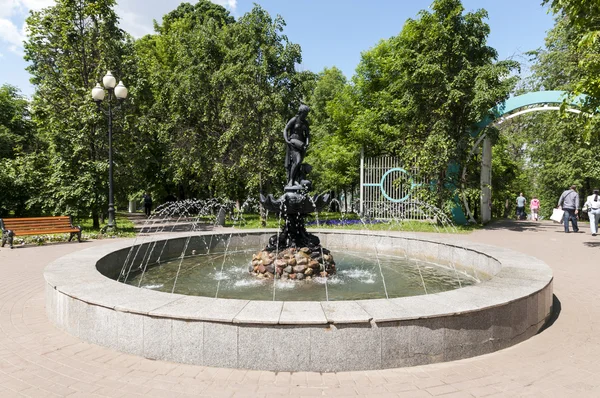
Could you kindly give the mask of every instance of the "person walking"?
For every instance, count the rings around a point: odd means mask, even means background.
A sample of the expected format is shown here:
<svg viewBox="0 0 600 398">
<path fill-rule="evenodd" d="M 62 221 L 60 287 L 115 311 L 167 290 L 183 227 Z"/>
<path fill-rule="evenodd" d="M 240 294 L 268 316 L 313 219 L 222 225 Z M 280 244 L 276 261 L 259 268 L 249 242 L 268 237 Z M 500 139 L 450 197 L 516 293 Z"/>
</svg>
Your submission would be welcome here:
<svg viewBox="0 0 600 398">
<path fill-rule="evenodd" d="M 533 197 L 530 203 L 530 208 L 532 220 L 537 221 L 539 221 L 539 214 L 540 202 L 535 195 Z"/>
<path fill-rule="evenodd" d="M 525 208 L 526 198 L 524 197 L 522 191 L 516 199 L 517 206 L 516 209 L 517 220 L 524 220 L 525 218 Z"/>
<path fill-rule="evenodd" d="M 152 199 L 151 195 L 147 192 L 145 192 L 143 196 L 143 202 L 145 215 L 148 217 L 150 217 L 151 212 L 152 208 Z"/>
<path fill-rule="evenodd" d="M 600 218 L 600 191 L 597 187 L 593 190 L 593 194 L 587 197 L 584 207 L 587 206 L 591 232 L 592 236 L 596 236 L 598 232 L 598 226 Z"/>
<path fill-rule="evenodd" d="M 564 191 L 561 195 L 558 202 L 558 207 L 565 211 L 564 212 L 563 220 L 565 233 L 569 233 L 569 221 L 571 221 L 573 228 L 573 230 L 576 234 L 579 230 L 577 223 L 577 218 L 579 201 L 579 197 L 576 191 L 576 186 L 572 185 L 569 189 Z"/>
</svg>

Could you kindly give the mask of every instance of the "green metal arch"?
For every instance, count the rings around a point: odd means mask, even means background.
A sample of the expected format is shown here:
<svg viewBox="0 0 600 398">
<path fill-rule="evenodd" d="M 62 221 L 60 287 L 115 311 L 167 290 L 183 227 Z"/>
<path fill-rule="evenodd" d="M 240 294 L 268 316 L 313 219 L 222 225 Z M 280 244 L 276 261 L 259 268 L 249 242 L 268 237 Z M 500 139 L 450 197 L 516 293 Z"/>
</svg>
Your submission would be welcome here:
<svg viewBox="0 0 600 398">
<path fill-rule="evenodd" d="M 498 119 L 517 110 L 528 106 L 546 104 L 555 104 L 560 105 L 567 101 L 568 105 L 577 108 L 581 107 L 587 100 L 587 95 L 583 94 L 577 96 L 573 98 L 569 98 L 569 93 L 565 91 L 550 90 L 548 91 L 540 91 L 532 92 L 512 97 L 490 109 L 488 115 L 476 124 L 471 134 L 475 137 L 479 136 L 483 130 Z M 452 211 L 454 222 L 462 225 L 467 224 L 467 219 L 462 208 L 457 200 L 457 205 Z M 450 165 L 449 172 L 458 172 L 457 168 Z"/>
<path fill-rule="evenodd" d="M 489 114 L 478 123 L 473 131 L 474 136 L 479 135 L 485 128 L 504 115 L 509 114 L 521 108 L 533 105 L 546 104 L 561 104 L 567 100 L 569 105 L 573 107 L 581 107 L 587 99 L 587 95 L 582 94 L 573 98 L 569 98 L 569 92 L 555 90 L 553 91 L 541 91 L 531 92 L 510 98 L 500 104 L 489 110 Z"/>
</svg>

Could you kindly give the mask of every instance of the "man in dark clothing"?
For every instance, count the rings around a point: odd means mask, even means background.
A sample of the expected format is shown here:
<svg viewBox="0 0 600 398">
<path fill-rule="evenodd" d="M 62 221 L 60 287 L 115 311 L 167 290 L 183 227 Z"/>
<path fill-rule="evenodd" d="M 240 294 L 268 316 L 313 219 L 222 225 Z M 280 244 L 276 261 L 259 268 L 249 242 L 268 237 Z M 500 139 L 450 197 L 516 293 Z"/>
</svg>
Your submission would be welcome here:
<svg viewBox="0 0 600 398">
<path fill-rule="evenodd" d="M 147 217 L 150 217 L 152 206 L 152 199 L 149 193 L 147 191 L 145 194 L 144 192 L 143 199 L 144 211 Z"/>
<path fill-rule="evenodd" d="M 576 191 L 576 186 L 572 185 L 569 190 L 564 191 L 561 195 L 558 202 L 558 207 L 564 209 L 564 214 L 563 218 L 564 226 L 565 233 L 569 233 L 569 219 L 571 222 L 573 227 L 573 231 L 577 233 L 579 230 L 577 223 L 577 218 L 579 201 L 579 197 Z"/>
</svg>

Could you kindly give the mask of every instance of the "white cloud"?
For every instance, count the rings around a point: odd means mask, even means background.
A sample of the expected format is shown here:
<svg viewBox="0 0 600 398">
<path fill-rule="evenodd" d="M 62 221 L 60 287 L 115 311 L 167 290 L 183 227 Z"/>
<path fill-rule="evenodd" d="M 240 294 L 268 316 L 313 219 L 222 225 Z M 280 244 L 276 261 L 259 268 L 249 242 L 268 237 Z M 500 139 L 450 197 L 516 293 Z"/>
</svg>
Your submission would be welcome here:
<svg viewBox="0 0 600 398">
<path fill-rule="evenodd" d="M 0 0 L 0 43 L 10 51 L 22 56 L 23 54 L 23 42 L 26 38 L 25 31 L 25 18 L 29 10 L 36 10 L 53 5 L 56 1 L 52 0 Z"/>
<path fill-rule="evenodd" d="M 22 30 L 19 30 L 15 24 L 11 20 L 4 18 L 0 18 L 0 36 L 4 42 L 8 43 L 11 47 L 14 46 L 22 47 L 23 40 L 25 40 Z"/>
<path fill-rule="evenodd" d="M 25 18 L 30 10 L 39 10 L 54 5 L 56 0 L 0 0 L 0 48 L 4 48 L 21 55 L 23 54 L 23 42 L 26 38 L 25 27 Z M 120 18 L 120 27 L 135 37 L 140 37 L 153 31 L 153 20 L 161 21 L 164 14 L 170 12 L 180 4 L 182 0 L 121 0 L 115 10 Z M 210 0 L 223 6 L 233 13 L 237 7 L 237 0 Z"/>
<path fill-rule="evenodd" d="M 117 6 L 116 11 L 120 19 L 120 27 L 135 37 L 140 37 L 146 34 L 153 33 L 153 19 L 160 23 L 165 14 L 175 9 L 183 0 L 121 0 Z M 212 2 L 223 6 L 233 13 L 237 9 L 237 0 L 211 0 Z M 192 4 L 196 1 L 188 1 Z"/>
<path fill-rule="evenodd" d="M 15 13 L 20 7 L 20 1 L 18 0 L 0 0 L 0 18 L 4 18 L 9 17 Z"/>
<path fill-rule="evenodd" d="M 235 11 L 237 7 L 237 0 L 210 0 L 214 3 L 221 5 L 225 7 L 231 11 Z"/>
<path fill-rule="evenodd" d="M 121 7 L 117 6 L 116 8 L 116 12 L 119 17 L 119 24 L 121 28 L 133 36 L 137 38 L 143 36 L 147 34 L 153 33 L 153 26 L 152 19 L 145 18 L 141 15 L 135 12 L 125 9 Z"/>
<path fill-rule="evenodd" d="M 55 0 L 21 0 L 20 2 L 22 3 L 24 7 L 30 10 L 37 10 L 51 6 L 55 4 Z"/>
<path fill-rule="evenodd" d="M 5 18 L 20 14 L 21 15 L 25 15 L 30 10 L 38 10 L 55 4 L 55 0 L 0 0 L 0 18 Z"/>
</svg>

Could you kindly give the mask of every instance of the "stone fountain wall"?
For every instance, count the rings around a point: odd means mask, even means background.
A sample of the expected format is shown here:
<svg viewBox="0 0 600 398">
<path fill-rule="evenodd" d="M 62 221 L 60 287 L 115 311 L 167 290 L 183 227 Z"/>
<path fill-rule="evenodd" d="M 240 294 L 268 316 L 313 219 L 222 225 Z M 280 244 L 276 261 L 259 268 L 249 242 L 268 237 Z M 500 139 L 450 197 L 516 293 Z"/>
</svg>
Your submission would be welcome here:
<svg viewBox="0 0 600 398">
<path fill-rule="evenodd" d="M 318 302 L 253 301 L 186 296 L 140 289 L 117 282 L 106 276 L 117 276 L 126 258 L 137 251 L 140 264 L 146 249 L 162 246 L 163 257 L 177 257 L 186 245 L 190 253 L 203 247 L 224 248 L 230 235 L 199 234 L 186 238 L 179 235 L 165 241 L 165 236 L 142 242 L 131 240 L 88 249 L 58 259 L 45 269 L 47 315 L 56 326 L 83 340 L 143 357 L 200 365 L 280 371 L 338 371 L 376 369 L 418 365 L 465 358 L 495 351 L 531 338 L 542 328 L 552 312 L 552 271 L 543 261 L 510 250 L 484 245 L 425 238 L 407 234 L 379 235 L 371 233 L 323 231 L 319 233 L 322 243 L 333 250 L 348 248 L 401 254 L 454 266 L 486 280 L 479 284 L 452 291 L 428 295 L 390 299 Z M 263 247 L 270 234 L 258 231 L 231 235 L 230 249 L 245 247 Z M 290 341 L 303 341 L 307 344 L 289 344 Z"/>
</svg>

